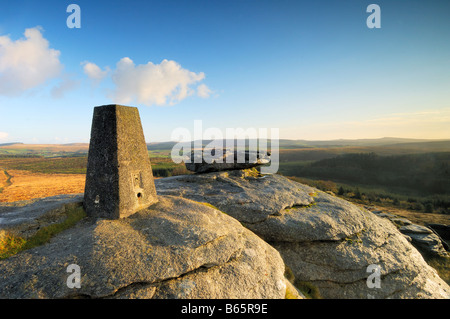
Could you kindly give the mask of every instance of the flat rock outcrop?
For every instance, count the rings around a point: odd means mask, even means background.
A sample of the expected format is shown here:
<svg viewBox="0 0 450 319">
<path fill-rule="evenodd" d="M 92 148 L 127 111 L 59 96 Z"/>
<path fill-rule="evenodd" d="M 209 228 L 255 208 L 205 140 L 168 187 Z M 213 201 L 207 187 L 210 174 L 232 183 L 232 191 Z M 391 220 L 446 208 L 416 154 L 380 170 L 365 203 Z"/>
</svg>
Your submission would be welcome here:
<svg viewBox="0 0 450 319">
<path fill-rule="evenodd" d="M 32 236 L 41 228 L 53 223 L 57 223 L 63 219 L 65 210 L 82 204 L 83 194 L 74 194 L 70 195 L 59 195 L 50 197 L 7 203 L 0 203 L 0 231 L 7 231 L 12 234 L 18 235 L 26 239 Z"/>
<path fill-rule="evenodd" d="M 259 177 L 258 173 L 252 170 L 233 170 L 222 172 L 201 174 L 197 175 L 184 175 L 155 180 L 155 186 L 160 194 L 186 197 L 197 201 L 209 203 L 213 205 L 242 222 L 255 223 L 266 220 L 268 216 L 278 213 L 284 209 L 295 206 L 307 206 L 314 202 L 313 194 L 314 190 L 307 186 L 293 182 L 279 175 L 270 175 Z"/>
<path fill-rule="evenodd" d="M 111 220 L 86 218 L 74 227 L 59 234 L 46 244 L 20 253 L 0 261 L 0 298 L 277 298 L 284 298 L 286 293 L 285 266 L 278 252 L 234 219 L 211 207 L 186 199 L 169 196 L 158 196 L 160 202 L 125 219 Z M 66 268 L 73 263 L 80 267 L 80 288 L 69 288 L 66 283 L 69 275 Z"/>
<path fill-rule="evenodd" d="M 270 157 L 269 153 L 254 152 L 248 151 L 234 151 L 226 149 L 216 150 L 217 149 L 204 150 L 198 154 L 194 151 L 191 152 L 190 159 L 190 163 L 184 162 L 187 169 L 196 173 L 203 173 L 219 171 L 247 169 L 267 164 L 270 162 Z M 210 158 L 207 163 L 206 158 Z"/>
<path fill-rule="evenodd" d="M 279 251 L 285 263 L 291 270 L 298 282 L 305 282 L 316 287 L 323 298 L 450 298 L 450 288 L 424 260 L 421 254 L 408 241 L 389 220 L 379 217 L 364 209 L 336 197 L 277 175 L 258 176 L 254 171 L 231 171 L 204 174 L 196 176 L 179 176 L 156 180 L 155 185 L 159 194 L 167 194 L 180 196 L 211 204 L 238 220 L 246 227 L 268 242 Z M 368 284 L 370 264 L 380 268 L 380 288 L 369 288 Z"/>
<path fill-rule="evenodd" d="M 399 230 L 420 252 L 429 256 L 434 256 L 440 258 L 450 258 L 450 254 L 448 252 L 449 248 L 444 239 L 442 239 L 438 232 L 431 227 L 427 227 L 415 224 L 405 218 L 397 216 L 395 214 L 383 212 L 383 211 L 376 210 L 371 212 L 381 217 L 386 218 L 396 225 Z"/>
</svg>

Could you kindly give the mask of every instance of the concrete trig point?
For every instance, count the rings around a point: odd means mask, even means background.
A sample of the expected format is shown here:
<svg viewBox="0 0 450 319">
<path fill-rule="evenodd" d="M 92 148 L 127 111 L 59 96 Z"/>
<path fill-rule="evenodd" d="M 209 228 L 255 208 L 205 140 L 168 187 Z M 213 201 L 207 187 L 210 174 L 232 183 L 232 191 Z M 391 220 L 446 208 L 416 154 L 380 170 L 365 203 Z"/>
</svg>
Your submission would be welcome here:
<svg viewBox="0 0 450 319">
<path fill-rule="evenodd" d="M 105 105 L 94 108 L 88 159 L 84 200 L 85 209 L 88 216 L 112 219 L 126 217 L 157 202 L 157 198 L 150 161 L 139 115 L 138 108 L 118 105 Z"/>
</svg>

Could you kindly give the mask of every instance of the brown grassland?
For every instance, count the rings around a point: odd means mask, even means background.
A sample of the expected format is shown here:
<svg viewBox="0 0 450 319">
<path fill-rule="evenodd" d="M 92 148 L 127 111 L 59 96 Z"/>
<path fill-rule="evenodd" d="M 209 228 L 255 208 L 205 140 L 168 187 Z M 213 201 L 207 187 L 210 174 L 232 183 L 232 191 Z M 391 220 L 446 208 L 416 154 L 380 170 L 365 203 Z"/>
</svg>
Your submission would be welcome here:
<svg viewBox="0 0 450 319">
<path fill-rule="evenodd" d="M 38 173 L 21 170 L 0 170 L 0 202 L 10 202 L 33 199 L 65 194 L 84 193 L 85 178 L 85 174 L 52 174 Z"/>
<path fill-rule="evenodd" d="M 8 178 L 7 176 L 3 170 L 0 170 L 0 187 L 1 187 L 6 184 L 6 182 Z"/>
<path fill-rule="evenodd" d="M 422 225 L 426 226 L 429 223 L 435 223 L 447 225 L 450 225 L 450 215 L 446 214 L 426 213 L 426 214 L 418 212 L 402 209 L 392 207 L 387 209 L 387 211 L 394 214 L 405 218 L 416 224 Z M 386 208 L 380 208 L 380 210 L 386 210 Z"/>
<path fill-rule="evenodd" d="M 8 156 L 4 157 L 0 157 L 0 202 L 11 202 L 39 198 L 43 198 L 58 195 L 83 193 L 85 184 L 87 160 L 87 156 L 48 158 L 36 156 L 36 157 Z M 151 161 L 155 179 L 164 176 L 169 176 L 172 174 L 187 173 L 184 165 L 172 163 L 171 159 L 164 157 L 153 157 Z"/>
<path fill-rule="evenodd" d="M 83 151 L 87 152 L 89 145 L 88 143 L 73 143 L 71 144 L 16 144 L 0 146 L 0 149 L 17 150 L 25 150 L 42 151 L 65 152 L 74 152 Z"/>
</svg>

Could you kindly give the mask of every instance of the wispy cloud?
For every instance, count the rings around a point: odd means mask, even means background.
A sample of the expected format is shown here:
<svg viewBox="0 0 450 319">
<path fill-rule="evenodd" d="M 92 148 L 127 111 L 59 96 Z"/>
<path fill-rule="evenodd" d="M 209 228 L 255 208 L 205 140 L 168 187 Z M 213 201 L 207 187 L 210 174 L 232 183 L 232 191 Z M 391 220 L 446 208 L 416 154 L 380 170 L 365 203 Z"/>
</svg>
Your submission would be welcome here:
<svg viewBox="0 0 450 319">
<path fill-rule="evenodd" d="M 9 134 L 5 132 L 0 132 L 0 140 L 6 140 L 4 139 L 8 138 Z"/>
<path fill-rule="evenodd" d="M 9 96 L 18 95 L 32 88 L 38 87 L 47 81 L 58 77 L 63 70 L 63 66 L 59 59 L 60 51 L 53 49 L 49 47 L 49 41 L 44 38 L 41 32 L 43 30 L 39 27 L 26 29 L 24 33 L 25 38 L 13 41 L 8 35 L 0 36 L 0 94 Z"/>
<path fill-rule="evenodd" d="M 197 88 L 197 95 L 200 97 L 204 98 L 208 98 L 213 92 L 204 84 L 200 84 Z"/>
</svg>

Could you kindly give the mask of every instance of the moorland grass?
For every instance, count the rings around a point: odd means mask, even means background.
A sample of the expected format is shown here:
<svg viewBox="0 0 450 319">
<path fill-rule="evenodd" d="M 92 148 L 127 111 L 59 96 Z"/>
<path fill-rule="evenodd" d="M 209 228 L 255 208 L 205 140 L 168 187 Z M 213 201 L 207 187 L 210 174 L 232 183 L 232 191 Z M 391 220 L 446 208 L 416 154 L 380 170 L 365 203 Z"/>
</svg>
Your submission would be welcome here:
<svg viewBox="0 0 450 319">
<path fill-rule="evenodd" d="M 78 207 L 67 209 L 65 213 L 66 217 L 61 223 L 51 224 L 40 229 L 32 236 L 26 240 L 24 238 L 5 232 L 0 237 L 0 259 L 4 259 L 14 255 L 22 251 L 42 245 L 48 242 L 52 237 L 61 232 L 72 227 L 81 220 L 87 216 L 82 206 L 78 206 Z"/>
</svg>

